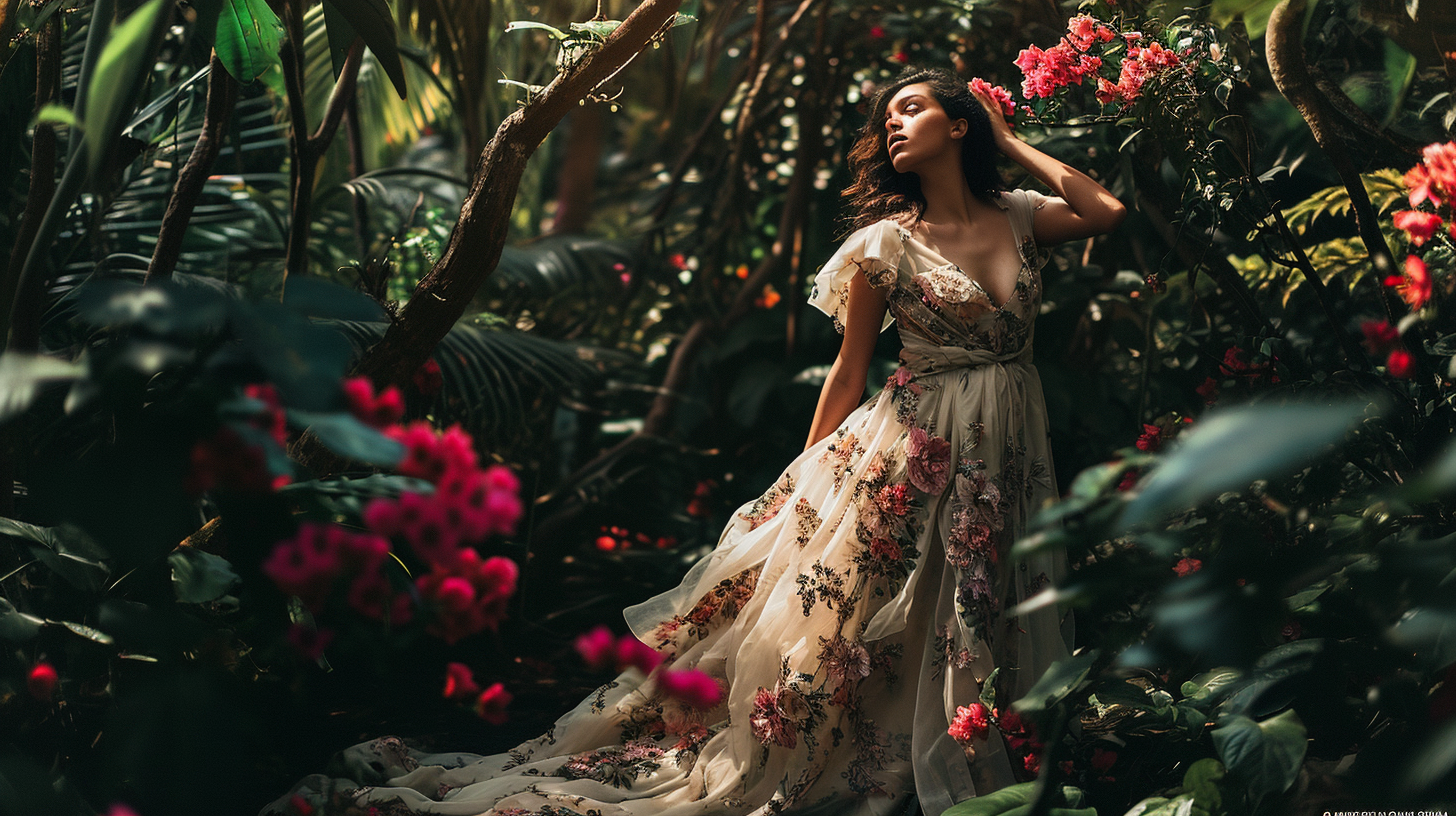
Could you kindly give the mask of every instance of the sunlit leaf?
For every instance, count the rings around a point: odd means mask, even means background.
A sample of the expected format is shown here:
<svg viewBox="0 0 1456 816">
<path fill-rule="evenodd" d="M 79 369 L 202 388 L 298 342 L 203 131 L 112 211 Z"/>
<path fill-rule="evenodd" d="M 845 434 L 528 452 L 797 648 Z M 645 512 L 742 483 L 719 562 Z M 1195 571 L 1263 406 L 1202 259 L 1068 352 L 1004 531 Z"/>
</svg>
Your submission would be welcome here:
<svg viewBox="0 0 1456 816">
<path fill-rule="evenodd" d="M 57 623 L 65 628 L 82 637 L 106 645 L 110 645 L 114 643 L 114 639 L 109 635 L 94 628 L 80 624 L 66 621 L 49 621 L 52 623 Z"/>
<path fill-rule="evenodd" d="M 249 83 L 259 78 L 272 66 L 278 63 L 282 32 L 281 25 L 276 15 L 264 0 L 202 0 L 194 4 L 199 14 L 199 25 L 205 34 L 210 30 L 215 51 L 226 71 L 241 83 Z"/>
<path fill-rule="evenodd" d="M 34 120 L 35 124 L 47 123 L 63 125 L 73 127 L 77 127 L 81 124 L 71 109 L 56 103 L 48 103 L 37 112 Z"/>
<path fill-rule="evenodd" d="M 1372 407 L 1366 400 L 1328 404 L 1298 403 L 1274 406 L 1251 406 L 1212 412 L 1181 437 L 1178 444 L 1141 484 L 1138 495 L 1129 503 L 1120 522 L 1125 528 L 1155 521 L 1173 511 L 1191 507 L 1224 491 L 1242 489 L 1255 479 L 1280 477 L 1318 457 L 1344 436 L 1356 419 Z"/>
<path fill-rule="evenodd" d="M 99 168 L 145 78 L 153 51 L 153 40 L 163 34 L 158 25 L 164 14 L 170 14 L 175 0 L 150 0 L 123 20 L 111 33 L 99 57 L 87 92 L 85 109 L 82 113 L 87 126 L 84 135 L 92 175 Z"/>
<path fill-rule="evenodd" d="M 50 382 L 73 380 L 85 375 L 85 366 L 51 357 L 7 352 L 0 359 L 0 423 L 22 413 L 31 405 L 43 386 Z"/>
</svg>

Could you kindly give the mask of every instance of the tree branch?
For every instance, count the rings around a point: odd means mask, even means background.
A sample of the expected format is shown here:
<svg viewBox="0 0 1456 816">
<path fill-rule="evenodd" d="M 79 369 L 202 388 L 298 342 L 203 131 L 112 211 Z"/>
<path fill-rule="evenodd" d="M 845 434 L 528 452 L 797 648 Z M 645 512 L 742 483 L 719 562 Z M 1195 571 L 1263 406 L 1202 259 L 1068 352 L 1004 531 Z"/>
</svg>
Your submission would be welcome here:
<svg viewBox="0 0 1456 816">
<path fill-rule="evenodd" d="M 497 266 L 507 235 L 510 215 L 527 159 L 563 117 L 601 82 L 625 66 L 670 22 L 682 0 L 645 0 L 600 45 L 561 72 L 540 94 L 504 119 L 478 159 L 474 178 L 459 218 L 441 258 L 421 281 L 382 341 L 366 353 L 355 369 L 381 384 L 407 385 L 412 375 L 459 318 L 477 291 Z"/>
<path fill-rule="evenodd" d="M 197 141 L 179 174 L 162 220 L 157 242 L 145 279 L 146 283 L 170 278 L 180 256 L 184 236 L 194 209 L 201 197 L 212 167 L 224 144 L 224 131 L 229 123 L 237 100 L 238 84 L 223 66 L 215 51 L 210 62 L 204 118 Z"/>
<path fill-rule="evenodd" d="M 286 289 L 288 277 L 307 275 L 308 269 L 307 251 L 311 219 L 312 200 L 318 165 L 333 139 L 355 90 L 364 47 L 362 38 L 356 37 L 340 70 L 317 130 L 309 136 L 303 97 L 302 33 L 302 6 L 291 2 L 289 36 L 299 38 L 287 49 L 296 52 L 292 70 L 286 55 L 284 61 L 286 85 L 293 122 L 291 128 L 292 177 L 289 232 L 283 285 Z"/>
</svg>

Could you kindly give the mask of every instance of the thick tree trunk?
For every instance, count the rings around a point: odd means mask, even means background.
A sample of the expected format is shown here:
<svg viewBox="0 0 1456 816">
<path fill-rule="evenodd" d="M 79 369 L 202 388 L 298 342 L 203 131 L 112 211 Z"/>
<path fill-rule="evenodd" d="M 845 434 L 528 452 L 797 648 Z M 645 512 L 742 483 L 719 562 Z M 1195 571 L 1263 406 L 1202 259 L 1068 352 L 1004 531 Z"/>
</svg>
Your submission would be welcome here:
<svg viewBox="0 0 1456 816">
<path fill-rule="evenodd" d="M 194 209 L 200 200 L 213 165 L 223 146 L 225 130 L 230 122 L 237 99 L 238 83 L 224 68 L 215 52 L 211 58 L 204 117 L 196 144 L 179 174 L 162 220 L 157 243 L 145 279 L 147 283 L 171 278 L 180 254 L 184 236 Z"/>
<path fill-rule="evenodd" d="M 1319 145 L 1329 157 L 1349 194 L 1359 233 L 1377 273 L 1382 278 L 1392 273 L 1395 267 L 1390 250 L 1380 229 L 1376 213 L 1340 133 L 1328 103 L 1319 92 L 1306 62 L 1303 40 L 1303 20 L 1308 0 L 1282 0 L 1271 13 L 1266 34 L 1266 52 L 1272 78 L 1280 91 L 1303 117 Z M 1385 301 L 1388 316 L 1394 321 L 1394 313 L 1388 296 Z M 1315 275 L 1309 282 L 1320 291 L 1324 287 Z M 1344 327 L 1335 326 L 1338 332 Z"/>
</svg>

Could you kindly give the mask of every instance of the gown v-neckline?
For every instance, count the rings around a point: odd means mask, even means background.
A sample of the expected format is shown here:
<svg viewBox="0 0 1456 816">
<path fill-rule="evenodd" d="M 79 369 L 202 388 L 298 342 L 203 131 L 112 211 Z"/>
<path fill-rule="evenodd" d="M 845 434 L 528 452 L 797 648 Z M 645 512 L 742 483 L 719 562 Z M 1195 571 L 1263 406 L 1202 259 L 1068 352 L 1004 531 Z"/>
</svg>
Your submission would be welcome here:
<svg viewBox="0 0 1456 816">
<path fill-rule="evenodd" d="M 969 283 L 983 294 L 997 313 L 1005 311 L 1016 298 L 1016 290 L 1020 285 L 1022 277 L 1028 266 L 1027 259 L 1017 235 L 1014 221 L 1012 221 L 1010 209 L 999 201 L 996 202 L 1006 216 L 1011 230 L 1020 264 L 1011 294 L 998 306 L 995 297 L 981 282 L 969 274 L 955 262 L 951 261 L 925 241 L 921 239 L 908 229 L 901 227 L 907 240 L 913 241 L 926 252 L 943 262 L 917 274 L 927 274 L 938 269 L 953 269 L 965 278 Z"/>
</svg>

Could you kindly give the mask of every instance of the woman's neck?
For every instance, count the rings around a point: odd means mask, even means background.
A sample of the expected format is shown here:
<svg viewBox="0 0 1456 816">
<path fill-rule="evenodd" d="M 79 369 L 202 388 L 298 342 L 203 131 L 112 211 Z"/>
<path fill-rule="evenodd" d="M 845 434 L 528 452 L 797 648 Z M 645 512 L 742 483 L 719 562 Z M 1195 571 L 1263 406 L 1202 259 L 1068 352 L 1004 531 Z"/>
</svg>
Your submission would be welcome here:
<svg viewBox="0 0 1456 816">
<path fill-rule="evenodd" d="M 975 207 L 975 197 L 965 180 L 958 152 L 916 171 L 920 181 L 921 192 L 926 203 L 920 220 L 935 225 L 968 225 L 973 221 L 972 213 Z"/>
</svg>

